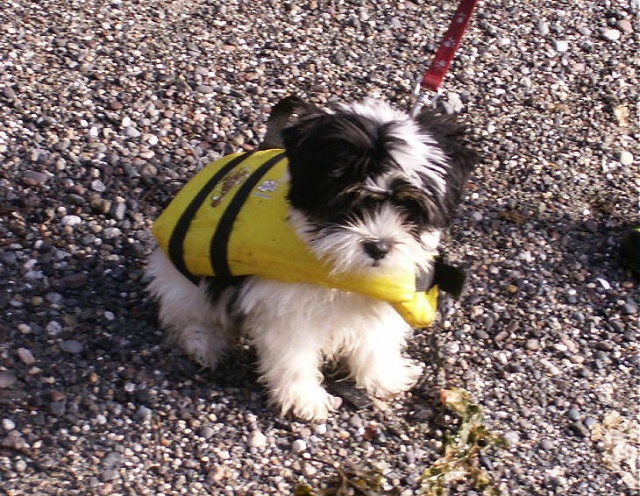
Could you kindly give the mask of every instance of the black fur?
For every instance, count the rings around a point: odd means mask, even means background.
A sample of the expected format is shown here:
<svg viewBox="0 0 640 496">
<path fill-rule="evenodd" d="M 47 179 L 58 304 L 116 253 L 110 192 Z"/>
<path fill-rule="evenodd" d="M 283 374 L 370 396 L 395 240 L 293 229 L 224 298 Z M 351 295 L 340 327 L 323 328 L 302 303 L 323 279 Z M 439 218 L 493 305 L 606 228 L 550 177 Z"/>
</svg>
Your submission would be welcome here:
<svg viewBox="0 0 640 496">
<path fill-rule="evenodd" d="M 291 188 L 288 199 L 292 206 L 302 211 L 311 219 L 320 224 L 343 224 L 355 216 L 362 215 L 384 202 L 390 202 L 398 209 L 405 212 L 410 223 L 408 227 L 418 233 L 430 227 L 442 229 L 449 225 L 456 211 L 464 185 L 476 161 L 475 153 L 464 143 L 464 129 L 452 119 L 429 111 L 422 112 L 415 121 L 424 135 L 430 137 L 447 156 L 449 164 L 445 175 L 446 192 L 441 196 L 429 175 L 420 174 L 423 183 L 419 186 L 398 176 L 385 194 L 368 194 L 367 189 L 362 187 L 367 178 L 372 179 L 397 168 L 392 155 L 393 150 L 408 145 L 394 131 L 395 122 L 379 123 L 353 112 L 337 109 L 333 114 L 317 111 L 308 114 L 282 131 L 284 145 L 287 151 L 291 181 Z"/>
<path fill-rule="evenodd" d="M 447 193 L 445 197 L 445 206 L 449 214 L 448 224 L 452 219 L 459 204 L 464 187 L 475 166 L 479 162 L 479 157 L 475 150 L 469 146 L 468 132 L 465 126 L 461 125 L 453 116 L 447 115 L 428 109 L 423 109 L 416 119 L 422 130 L 432 135 L 438 144 L 448 157 L 450 165 L 446 181 L 447 187 Z"/>
</svg>

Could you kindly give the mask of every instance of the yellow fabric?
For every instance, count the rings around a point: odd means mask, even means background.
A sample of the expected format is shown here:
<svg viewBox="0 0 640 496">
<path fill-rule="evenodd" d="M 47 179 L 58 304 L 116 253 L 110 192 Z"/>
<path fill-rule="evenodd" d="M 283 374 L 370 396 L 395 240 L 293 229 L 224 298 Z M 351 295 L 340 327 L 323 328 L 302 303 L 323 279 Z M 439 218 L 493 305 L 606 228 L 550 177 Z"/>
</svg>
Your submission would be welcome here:
<svg viewBox="0 0 640 496">
<path fill-rule="evenodd" d="M 423 326 L 431 324 L 435 316 L 438 292 L 436 286 L 427 292 L 416 292 L 414 273 L 388 271 L 384 274 L 361 274 L 333 275 L 324 263 L 316 258 L 299 238 L 287 220 L 288 214 L 287 194 L 288 188 L 287 162 L 284 156 L 257 183 L 247 198 L 235 219 L 228 241 L 226 261 L 233 276 L 254 275 L 289 283 L 310 283 L 357 293 L 390 302 L 410 325 Z M 240 187 L 256 169 L 283 152 L 283 150 L 269 150 L 255 152 L 222 178 L 197 210 L 182 241 L 182 256 L 188 272 L 195 276 L 215 276 L 210 247 L 220 219 Z M 160 247 L 168 254 L 170 241 L 180 217 L 207 182 L 224 166 L 240 154 L 235 154 L 223 158 L 207 166 L 188 182 L 153 225 L 153 233 Z"/>
</svg>

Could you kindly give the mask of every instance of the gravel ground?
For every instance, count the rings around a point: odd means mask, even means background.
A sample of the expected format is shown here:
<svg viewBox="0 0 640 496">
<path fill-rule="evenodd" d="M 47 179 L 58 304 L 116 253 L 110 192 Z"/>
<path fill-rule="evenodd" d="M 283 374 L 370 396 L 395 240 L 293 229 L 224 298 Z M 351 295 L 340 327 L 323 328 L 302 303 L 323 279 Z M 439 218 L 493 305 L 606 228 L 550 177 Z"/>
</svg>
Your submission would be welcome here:
<svg viewBox="0 0 640 496">
<path fill-rule="evenodd" d="M 248 348 L 235 351 L 215 374 L 200 370 L 177 351 L 165 348 L 143 282 L 144 259 L 153 246 L 148 227 L 181 181 L 221 154 L 258 144 L 269 107 L 285 94 L 300 94 L 319 104 L 376 95 L 407 109 L 413 82 L 428 62 L 456 5 L 454 1 L 240 1 L 11 0 L 0 2 L 0 311 L 0 491 L 9 495 L 290 494 L 302 483 L 320 492 L 338 479 L 330 460 L 345 469 L 376 468 L 385 476 L 381 494 L 419 495 L 419 476 L 440 454 L 444 435 L 457 425 L 438 403 L 439 388 L 464 387 L 484 410 L 487 427 L 510 441 L 508 450 L 489 449 L 479 462 L 504 495 L 638 495 L 638 286 L 616 257 L 620 238 L 638 219 L 638 130 L 635 126 L 638 97 L 638 0 L 610 1 L 482 2 L 444 87 L 450 92 L 443 102 L 476 132 L 484 162 L 477 170 L 446 244 L 452 260 L 469 270 L 469 285 L 460 301 L 443 300 L 438 324 L 416 333 L 407 352 L 428 364 L 424 380 L 411 393 L 385 406 L 343 409 L 325 424 L 311 425 L 278 417 L 265 406 L 265 394 L 256 381 L 253 352 Z M 470 484 L 454 485 L 450 494 L 476 495 Z"/>
</svg>

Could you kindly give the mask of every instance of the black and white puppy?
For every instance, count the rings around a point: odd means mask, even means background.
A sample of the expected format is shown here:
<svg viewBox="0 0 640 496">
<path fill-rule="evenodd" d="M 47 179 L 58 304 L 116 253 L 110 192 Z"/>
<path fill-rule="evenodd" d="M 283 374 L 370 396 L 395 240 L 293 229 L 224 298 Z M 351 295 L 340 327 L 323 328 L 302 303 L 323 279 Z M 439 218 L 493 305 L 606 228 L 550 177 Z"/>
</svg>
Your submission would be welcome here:
<svg viewBox="0 0 640 496">
<path fill-rule="evenodd" d="M 475 153 L 465 144 L 463 129 L 450 118 L 426 110 L 415 118 L 380 101 L 368 100 L 323 111 L 290 97 L 274 108 L 266 138 L 267 146 L 284 146 L 288 157 L 290 180 L 290 221 L 298 235 L 318 258 L 329 262 L 335 272 L 374 272 L 397 268 L 414 271 L 418 275 L 431 272 L 442 234 L 455 214 L 465 182 L 475 163 Z M 305 420 L 322 420 L 341 403 L 322 387 L 322 365 L 325 360 L 343 359 L 355 384 L 374 397 L 386 398 L 408 390 L 417 380 L 423 368 L 402 355 L 409 326 L 389 303 L 357 294 L 309 284 L 288 284 L 253 276 L 231 280 L 207 279 L 196 285 L 185 278 L 159 249 L 154 252 L 149 262 L 150 292 L 160 303 L 160 322 L 168 332 L 168 337 L 201 365 L 215 368 L 225 351 L 242 334 L 247 335 L 257 350 L 260 373 L 273 403 L 283 413 L 290 412 Z"/>
</svg>

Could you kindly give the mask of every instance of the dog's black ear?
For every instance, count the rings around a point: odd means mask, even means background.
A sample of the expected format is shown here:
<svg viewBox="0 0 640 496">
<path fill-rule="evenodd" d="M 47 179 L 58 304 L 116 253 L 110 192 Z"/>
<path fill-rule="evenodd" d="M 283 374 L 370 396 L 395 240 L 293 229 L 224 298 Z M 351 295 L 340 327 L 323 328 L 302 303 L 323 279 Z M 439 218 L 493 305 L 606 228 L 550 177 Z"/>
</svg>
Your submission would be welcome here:
<svg viewBox="0 0 640 496">
<path fill-rule="evenodd" d="M 475 150 L 470 146 L 471 138 L 467 128 L 458 121 L 454 116 L 442 114 L 436 111 L 429 109 L 423 109 L 421 113 L 415 118 L 421 129 L 425 131 L 434 138 L 443 151 L 447 154 L 451 164 L 453 173 L 456 175 L 461 188 L 475 166 L 479 161 L 479 157 Z"/>
<path fill-rule="evenodd" d="M 466 276 L 465 272 L 459 268 L 449 264 L 442 258 L 438 257 L 434 262 L 433 270 L 426 272 L 421 272 L 416 279 L 416 291 L 421 292 L 427 291 L 434 286 L 438 286 L 441 291 L 451 294 L 454 298 L 458 298 L 461 294 Z"/>
<path fill-rule="evenodd" d="M 416 122 L 425 133 L 433 137 L 439 146 L 447 156 L 449 164 L 446 181 L 447 188 L 444 200 L 449 217 L 452 218 L 460 201 L 464 187 L 475 166 L 481 159 L 471 145 L 472 138 L 466 127 L 458 122 L 454 116 L 445 115 L 431 109 L 424 109 L 416 118 Z"/>
<path fill-rule="evenodd" d="M 292 95 L 280 100 L 272 109 L 267 122 L 267 129 L 263 140 L 258 147 L 259 150 L 263 150 L 277 148 L 284 148 L 284 143 L 282 135 L 282 131 L 293 122 L 296 117 L 300 118 L 309 115 L 323 113 L 320 109 L 296 96 Z"/>
</svg>

